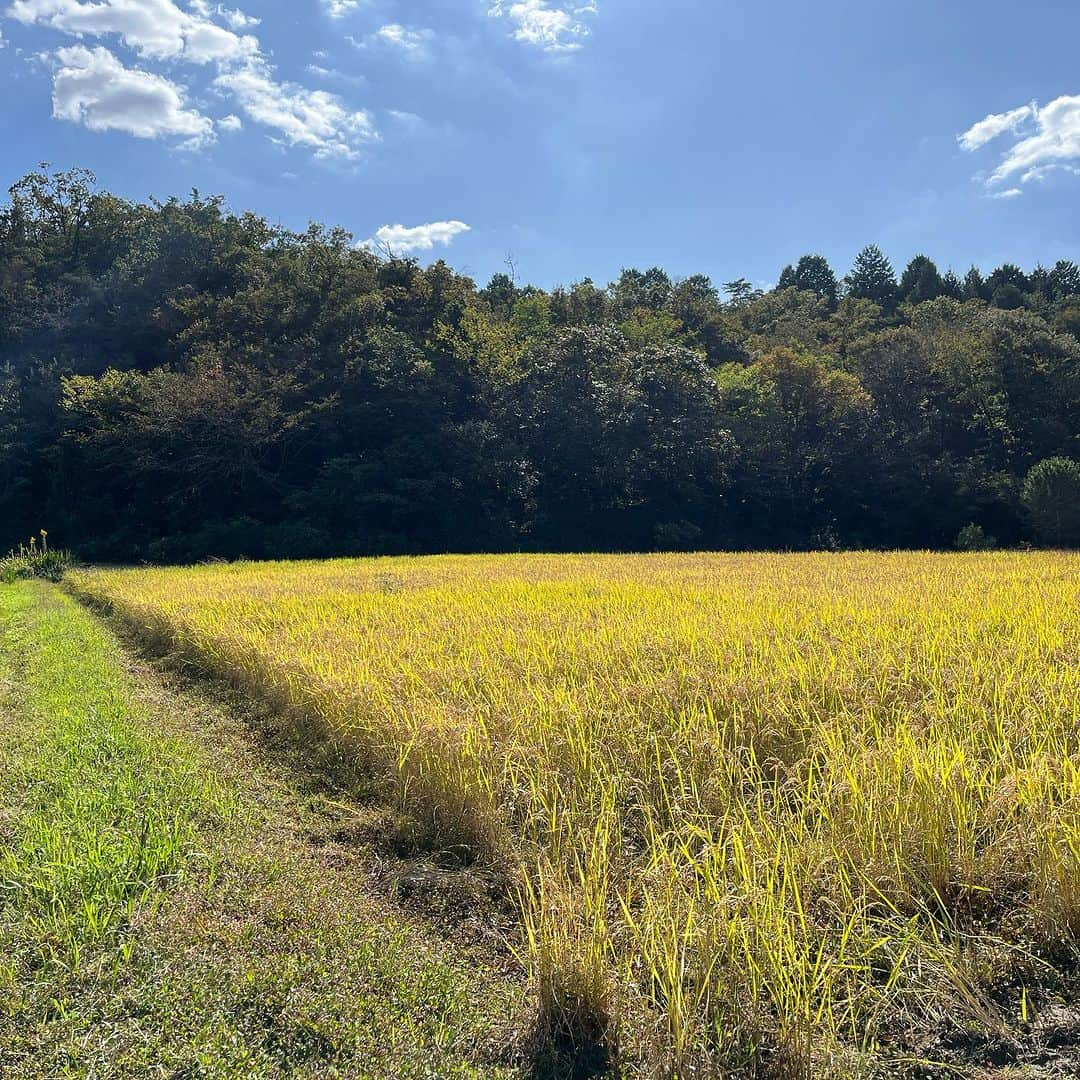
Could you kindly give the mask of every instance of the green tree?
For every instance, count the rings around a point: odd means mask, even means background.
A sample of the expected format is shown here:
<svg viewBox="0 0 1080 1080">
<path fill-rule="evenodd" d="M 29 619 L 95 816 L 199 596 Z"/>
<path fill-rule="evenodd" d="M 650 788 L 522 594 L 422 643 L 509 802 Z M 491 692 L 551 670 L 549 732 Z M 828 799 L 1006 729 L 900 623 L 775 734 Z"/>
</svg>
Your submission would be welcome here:
<svg viewBox="0 0 1080 1080">
<path fill-rule="evenodd" d="M 845 280 L 848 296 L 857 299 L 870 300 L 887 313 L 891 313 L 896 305 L 898 293 L 898 285 L 893 267 L 882 251 L 875 245 L 869 245 L 859 253 L 851 270 Z"/>
<path fill-rule="evenodd" d="M 737 317 L 747 336 L 748 347 L 760 351 L 787 346 L 811 350 L 819 348 L 825 343 L 827 336 L 827 321 L 831 315 L 828 301 L 812 292 L 792 288 L 772 290 L 738 309 Z"/>
<path fill-rule="evenodd" d="M 1004 285 L 1012 285 L 1022 292 L 1027 292 L 1030 288 L 1030 279 L 1016 264 L 1006 263 L 994 270 L 987 280 L 986 285 L 991 292 Z"/>
<path fill-rule="evenodd" d="M 749 358 L 745 345 L 746 336 L 739 324 L 736 312 L 722 302 L 716 287 L 707 275 L 692 275 L 675 282 L 666 310 L 680 324 L 680 332 L 662 340 L 684 345 L 704 354 L 713 365 L 736 360 L 746 362 Z"/>
<path fill-rule="evenodd" d="M 1061 331 L 1070 335 L 1080 341 L 1080 300 L 1073 300 L 1070 302 L 1066 302 L 1061 306 L 1054 319 L 1055 324 Z"/>
<path fill-rule="evenodd" d="M 806 548 L 838 528 L 847 536 L 866 517 L 865 488 L 871 459 L 867 452 L 871 433 L 872 401 L 857 379 L 826 358 L 790 349 L 776 349 L 746 369 L 728 366 L 718 372 L 723 420 L 739 446 L 732 503 L 742 508 L 737 537 L 739 543 Z"/>
<path fill-rule="evenodd" d="M 551 331 L 552 319 L 550 298 L 544 293 L 538 291 L 525 293 L 514 303 L 510 318 L 510 324 L 519 340 L 526 341 L 541 337 Z"/>
<path fill-rule="evenodd" d="M 849 295 L 843 298 L 830 318 L 827 327 L 826 342 L 829 347 L 841 360 L 845 358 L 852 347 L 862 339 L 881 329 L 886 321 L 882 309 L 872 301 L 864 299 L 857 299 Z"/>
<path fill-rule="evenodd" d="M 961 300 L 989 300 L 990 297 L 982 274 L 977 267 L 971 266 L 963 279 Z"/>
<path fill-rule="evenodd" d="M 1074 547 L 1080 545 L 1080 463 L 1068 458 L 1056 457 L 1042 460 L 1030 470 L 1025 479 L 1022 490 L 1022 499 L 1037 537 L 1047 544 L 1060 547 Z"/>
<path fill-rule="evenodd" d="M 611 301 L 607 291 L 596 286 L 592 279 L 586 278 L 571 286 L 569 290 L 559 287 L 553 290 L 551 296 L 553 321 L 558 327 L 599 325 L 608 320 Z"/>
<path fill-rule="evenodd" d="M 476 376 L 478 393 L 481 386 L 495 390 L 511 385 L 524 375 L 521 361 L 528 343 L 510 323 L 492 318 L 486 306 L 479 303 L 470 303 L 456 327 L 440 323 L 436 337 L 438 344 L 453 356 L 463 371 Z"/>
<path fill-rule="evenodd" d="M 734 306 L 739 306 L 753 300 L 758 293 L 751 281 L 744 278 L 740 278 L 725 283 L 722 287 L 728 298 L 728 302 Z"/>
<path fill-rule="evenodd" d="M 1006 264 L 994 270 L 987 280 L 986 285 L 993 306 L 1005 310 L 1016 310 L 1024 306 L 1026 295 L 1031 291 L 1032 285 L 1030 278 L 1015 264 Z"/>
<path fill-rule="evenodd" d="M 1074 262 L 1066 260 L 1059 260 L 1049 274 L 1049 281 L 1052 299 L 1056 301 L 1063 301 L 1080 295 L 1080 267 Z"/>
<path fill-rule="evenodd" d="M 826 259 L 820 255 L 806 255 L 800 258 L 796 266 L 787 266 L 781 273 L 777 286 L 778 290 L 793 289 L 814 294 L 827 302 L 831 311 L 835 307 L 838 299 L 839 285 L 836 276 Z"/>
<path fill-rule="evenodd" d="M 242 517 L 244 509 L 274 506 L 282 458 L 307 413 L 289 410 L 289 399 L 298 391 L 290 376 L 271 376 L 249 369 L 226 369 L 219 362 L 188 374 L 160 369 L 148 373 L 108 371 L 98 378 L 77 375 L 64 382 L 65 430 L 60 445 L 63 461 L 61 483 L 70 494 L 87 485 L 100 494 L 82 525 L 92 524 L 104 547 L 131 545 L 146 547 L 161 537 L 193 531 L 209 522 Z M 256 554 L 259 538 L 250 535 L 248 554 Z M 133 514 L 126 504 L 139 506 Z"/>
<path fill-rule="evenodd" d="M 946 290 L 944 282 L 937 267 L 931 259 L 924 255 L 918 255 L 913 258 L 904 271 L 899 284 L 899 298 L 902 303 L 919 304 L 936 299 L 944 295 Z"/>
<path fill-rule="evenodd" d="M 855 344 L 849 352 L 846 364 L 873 399 L 873 469 L 877 479 L 876 498 L 872 501 L 874 542 L 907 546 L 948 544 L 973 512 L 962 494 L 965 485 L 952 457 L 964 444 L 948 430 L 949 410 L 944 382 L 937 368 L 933 338 L 902 326 L 868 336 Z"/>
<path fill-rule="evenodd" d="M 974 523 L 969 523 L 961 529 L 957 536 L 955 543 L 957 550 L 967 552 L 978 552 L 992 550 L 997 547 L 996 538 L 988 535 L 980 524 Z"/>
<path fill-rule="evenodd" d="M 959 301 L 964 299 L 964 284 L 956 273 L 950 268 L 942 278 L 943 291 L 942 295 L 947 298 Z"/>
<path fill-rule="evenodd" d="M 488 284 L 479 294 L 482 299 L 486 300 L 495 316 L 502 319 L 508 319 L 520 292 L 513 280 L 507 273 L 496 273 L 490 280 Z"/>
<path fill-rule="evenodd" d="M 636 269 L 624 269 L 621 274 L 619 280 L 610 287 L 610 292 L 617 319 L 626 318 L 636 308 L 650 308 L 657 310 L 665 308 L 670 301 L 673 287 L 671 279 L 665 271 L 656 266 L 644 272 Z"/>
<path fill-rule="evenodd" d="M 1023 536 L 1022 482 L 1037 461 L 1076 457 L 1076 416 L 1080 414 L 1080 269 L 1067 261 L 1029 273 L 1007 264 L 985 281 L 974 269 L 962 283 L 924 259 L 909 267 L 906 302 L 888 313 L 863 293 L 888 291 L 891 274 L 881 252 L 863 251 L 839 303 L 833 273 L 821 256 L 806 256 L 766 295 L 739 278 L 722 295 L 704 274 L 674 279 L 661 269 L 628 270 L 606 288 L 587 280 L 548 292 L 497 274 L 484 290 L 440 261 L 428 266 L 359 249 L 345 230 L 316 224 L 296 233 L 202 195 L 138 204 L 99 191 L 89 173 L 41 168 L 15 184 L 0 211 L 0 530 L 13 542 L 47 521 L 91 556 L 114 559 L 595 546 L 950 545 L 970 521 L 1012 544 Z"/>
<path fill-rule="evenodd" d="M 1011 311 L 1017 310 L 1024 306 L 1025 295 L 1017 285 L 1010 283 L 1005 283 L 994 288 L 992 295 L 992 303 L 994 307 L 1004 310 Z"/>
<path fill-rule="evenodd" d="M 648 308 L 637 308 L 630 313 L 628 318 L 620 324 L 620 329 L 632 350 L 639 350 L 648 346 L 661 346 L 676 343 L 683 327 L 679 319 L 663 311 L 658 312 Z"/>
<path fill-rule="evenodd" d="M 531 355 L 531 374 L 517 387 L 509 404 L 524 452 L 534 471 L 535 538 L 549 547 L 647 548 L 660 541 L 657 526 L 688 524 L 715 544 L 715 521 L 727 482 L 732 440 L 721 422 L 718 390 L 710 369 L 700 356 L 680 347 L 648 348 L 634 354 L 622 334 L 609 328 L 574 328 L 538 344 Z"/>
</svg>

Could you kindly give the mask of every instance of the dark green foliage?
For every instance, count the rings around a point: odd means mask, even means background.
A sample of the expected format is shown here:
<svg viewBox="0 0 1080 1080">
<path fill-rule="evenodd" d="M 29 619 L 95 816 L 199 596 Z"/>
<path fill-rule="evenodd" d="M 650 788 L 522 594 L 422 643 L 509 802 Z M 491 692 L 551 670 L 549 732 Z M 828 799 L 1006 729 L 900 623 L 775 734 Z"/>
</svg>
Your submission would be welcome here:
<svg viewBox="0 0 1080 1080">
<path fill-rule="evenodd" d="M 1024 303 L 1024 294 L 1017 285 L 1009 283 L 997 286 L 992 293 L 992 302 L 994 306 L 1003 310 L 1016 310 L 1022 307 Z"/>
<path fill-rule="evenodd" d="M 1023 485 L 1022 498 L 1038 537 L 1047 544 L 1060 547 L 1080 547 L 1080 462 L 1056 456 L 1040 462 L 1028 473 Z"/>
<path fill-rule="evenodd" d="M 782 271 L 778 284 L 778 289 L 786 289 L 790 288 L 805 292 L 810 292 L 828 302 L 831 307 L 835 307 L 838 298 L 839 286 L 835 275 L 826 259 L 819 255 L 806 255 L 801 258 L 795 267 L 788 266 Z"/>
<path fill-rule="evenodd" d="M 943 290 L 942 295 L 950 299 L 959 300 L 964 299 L 964 284 L 955 272 L 950 268 L 942 278 L 942 284 Z"/>
<path fill-rule="evenodd" d="M 730 304 L 737 305 L 744 304 L 753 299 L 758 292 L 750 281 L 744 278 L 740 278 L 726 283 L 722 286 L 724 293 L 728 296 Z"/>
<path fill-rule="evenodd" d="M 983 276 L 977 267 L 972 266 L 968 271 L 962 283 L 962 300 L 989 300 L 989 294 Z"/>
<path fill-rule="evenodd" d="M 982 526 L 975 524 L 967 524 L 959 533 L 956 542 L 957 549 L 961 551 L 974 552 L 992 550 L 998 545 L 995 538 L 986 534 Z"/>
<path fill-rule="evenodd" d="M 870 245 L 862 250 L 857 257 L 852 269 L 845 280 L 848 296 L 858 299 L 870 300 L 885 311 L 890 312 L 894 309 L 898 294 L 898 286 L 893 266 L 877 245 Z"/>
<path fill-rule="evenodd" d="M 767 293 L 738 278 L 719 289 L 703 274 L 675 280 L 661 269 L 627 269 L 606 289 L 587 280 L 546 292 L 497 273 L 483 290 L 439 261 L 430 267 L 357 249 L 345 231 L 315 226 L 294 234 L 203 196 L 139 206 L 96 191 L 89 173 L 42 171 L 20 180 L 0 214 L 0 544 L 17 544 L 45 517 L 89 559 L 160 560 L 518 549 L 869 546 L 951 546 L 969 523 L 1013 544 L 1029 534 L 1035 519 L 1021 504 L 1022 479 L 1041 459 L 1076 456 L 1080 399 L 1080 269 L 1065 261 L 1027 275 L 1012 265 L 958 279 L 919 255 L 897 283 L 887 257 L 873 246 L 860 253 L 840 295 L 836 276 L 822 256 L 805 256 Z"/>
<path fill-rule="evenodd" d="M 539 345 L 530 359 L 530 373 L 519 386 L 512 405 L 514 429 L 519 432 L 521 452 L 531 464 L 529 502 L 536 540 L 544 547 L 583 549 L 649 548 L 667 538 L 677 538 L 679 547 L 690 539 L 717 544 L 734 445 L 724 425 L 718 385 L 701 356 L 678 346 L 653 347 L 631 356 L 623 335 L 605 328 L 575 328 Z"/>
<path fill-rule="evenodd" d="M 1080 299 L 1072 298 L 1070 302 L 1065 302 L 1060 306 L 1054 321 L 1057 328 L 1080 341 Z"/>
<path fill-rule="evenodd" d="M 1019 267 L 1012 264 L 1006 264 L 994 270 L 985 284 L 992 294 L 995 290 L 1003 286 L 1013 286 L 1022 294 L 1028 291 L 1031 286 L 1030 280 Z"/>
<path fill-rule="evenodd" d="M 1058 301 L 1080 296 L 1080 266 L 1071 261 L 1063 260 L 1057 262 L 1053 270 L 1049 272 L 1048 277 L 1050 300 Z"/>
<path fill-rule="evenodd" d="M 729 523 L 735 546 L 754 546 L 756 536 L 771 532 L 774 545 L 793 548 L 809 548 L 855 541 L 866 519 L 870 490 L 872 401 L 857 379 L 834 362 L 806 352 L 781 347 L 748 367 L 729 366 L 720 373 L 721 409 L 739 447 L 733 479 L 732 505 L 739 509 Z"/>
<path fill-rule="evenodd" d="M 948 288 L 937 267 L 929 258 L 923 255 L 917 255 L 909 264 L 902 275 L 899 285 L 899 298 L 902 303 L 918 304 L 934 300 L 945 295 Z"/>
</svg>

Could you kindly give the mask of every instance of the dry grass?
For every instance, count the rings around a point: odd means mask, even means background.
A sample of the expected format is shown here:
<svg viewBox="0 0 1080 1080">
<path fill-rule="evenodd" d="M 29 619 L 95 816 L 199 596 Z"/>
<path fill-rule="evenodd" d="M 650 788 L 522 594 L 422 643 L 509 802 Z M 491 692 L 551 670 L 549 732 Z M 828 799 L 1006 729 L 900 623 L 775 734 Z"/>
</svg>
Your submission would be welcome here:
<svg viewBox="0 0 1080 1080">
<path fill-rule="evenodd" d="M 883 1059 L 919 1056 L 914 1033 L 965 1022 L 992 1033 L 1031 1023 L 1052 965 L 1067 969 L 1080 926 L 1080 556 L 1051 554 L 563 557 L 450 557 L 80 573 L 72 587 L 214 671 L 316 717 L 357 753 L 440 843 L 512 870 L 521 892 L 524 948 L 533 971 L 541 1026 L 556 1043 L 601 1042 L 661 1071 L 682 1075 L 743 1064 L 785 1075 L 867 1074 Z"/>
</svg>

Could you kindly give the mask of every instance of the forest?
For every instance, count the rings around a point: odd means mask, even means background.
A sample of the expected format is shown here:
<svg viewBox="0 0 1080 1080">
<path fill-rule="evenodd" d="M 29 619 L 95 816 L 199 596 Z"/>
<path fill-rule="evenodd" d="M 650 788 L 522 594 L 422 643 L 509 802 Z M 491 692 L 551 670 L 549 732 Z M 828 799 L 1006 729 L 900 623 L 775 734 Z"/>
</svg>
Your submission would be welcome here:
<svg viewBox="0 0 1080 1080">
<path fill-rule="evenodd" d="M 843 277 L 818 255 L 806 255 L 781 271 L 775 289 L 629 268 L 606 287 L 587 279 L 548 291 L 519 283 L 512 265 L 482 286 L 439 261 L 426 268 L 409 258 L 359 247 L 346 230 L 315 225 L 297 234 L 194 191 L 187 199 L 134 203 L 99 190 L 90 172 L 42 167 L 16 182 L 0 212 L 0 549 L 18 543 L 41 529 L 88 560 L 118 562 L 455 552 L 955 548 L 1080 544 L 1080 267 L 1063 259 L 1052 267 L 943 270 L 922 254 L 898 273 L 878 247 L 867 246 Z"/>
</svg>

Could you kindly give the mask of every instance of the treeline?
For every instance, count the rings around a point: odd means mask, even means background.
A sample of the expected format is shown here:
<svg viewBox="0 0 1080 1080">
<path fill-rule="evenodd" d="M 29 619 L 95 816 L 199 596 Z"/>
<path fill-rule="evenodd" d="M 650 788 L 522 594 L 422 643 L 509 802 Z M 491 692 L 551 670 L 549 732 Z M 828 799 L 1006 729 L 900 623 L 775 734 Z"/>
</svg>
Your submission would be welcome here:
<svg viewBox="0 0 1080 1080">
<path fill-rule="evenodd" d="M 204 196 L 139 205 L 96 190 L 88 172 L 32 173 L 15 185 L 0 212 L 0 546 L 14 544 L 46 525 L 55 539 L 94 560 L 153 560 L 482 550 L 875 547 L 940 547 L 1077 541 L 1080 524 L 1080 269 L 1068 262 L 1026 273 L 1014 266 L 959 277 L 920 255 L 898 276 L 880 250 L 868 247 L 842 281 L 821 257 L 805 256 L 766 293 L 738 280 L 718 288 L 704 275 L 674 280 L 661 270 L 627 270 L 607 288 L 586 281 L 545 292 L 498 274 L 483 288 L 448 268 L 358 249 L 347 232 L 315 226 L 297 235 Z"/>
</svg>

